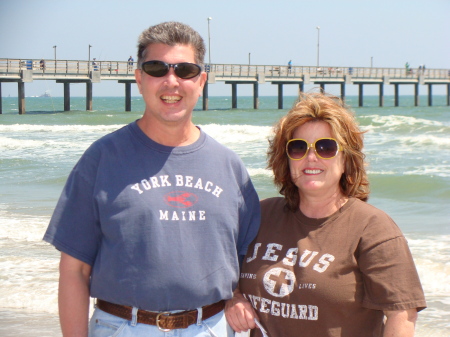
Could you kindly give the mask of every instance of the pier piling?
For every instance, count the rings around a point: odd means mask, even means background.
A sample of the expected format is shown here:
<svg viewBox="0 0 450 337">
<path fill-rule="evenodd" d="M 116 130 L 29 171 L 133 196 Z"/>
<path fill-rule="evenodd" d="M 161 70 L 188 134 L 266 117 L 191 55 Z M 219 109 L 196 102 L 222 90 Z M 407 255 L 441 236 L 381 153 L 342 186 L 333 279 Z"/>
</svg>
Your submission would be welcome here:
<svg viewBox="0 0 450 337">
<path fill-rule="evenodd" d="M 25 88 L 24 83 L 23 81 L 19 81 L 18 84 L 18 100 L 19 110 L 19 114 L 25 114 L 26 110 L 25 109 Z"/>
<path fill-rule="evenodd" d="M 65 82 L 63 83 L 64 87 L 64 111 L 70 111 L 70 84 L 69 82 Z"/>
<path fill-rule="evenodd" d="M 259 88 L 258 83 L 253 83 L 253 108 L 255 109 L 259 109 Z"/>
<path fill-rule="evenodd" d="M 384 83 L 380 83 L 379 86 L 379 106 L 382 107 L 384 106 Z"/>
<path fill-rule="evenodd" d="M 278 84 L 278 109 L 283 109 L 283 84 Z"/>
<path fill-rule="evenodd" d="M 92 101 L 93 93 L 92 82 L 88 81 L 90 82 L 86 82 L 86 111 L 92 111 L 93 107 Z"/>
</svg>

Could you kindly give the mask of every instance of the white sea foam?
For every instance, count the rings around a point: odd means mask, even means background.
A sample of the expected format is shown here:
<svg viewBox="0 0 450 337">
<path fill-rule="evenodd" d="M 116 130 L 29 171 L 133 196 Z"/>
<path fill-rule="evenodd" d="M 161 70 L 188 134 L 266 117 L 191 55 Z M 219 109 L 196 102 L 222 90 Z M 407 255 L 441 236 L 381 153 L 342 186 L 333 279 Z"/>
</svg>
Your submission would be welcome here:
<svg viewBox="0 0 450 337">
<path fill-rule="evenodd" d="M 51 250 L 54 254 L 54 258 L 40 258 L 38 254 L 39 250 L 34 249 L 26 245 L 22 245 L 21 249 L 25 249 L 30 252 L 35 251 L 35 256 L 24 256 L 11 251 L 15 254 L 5 254 L 5 248 L 0 259 L 0 267 L 2 271 L 2 277 L 0 280 L 0 297 L 4 299 L 2 306 L 4 308 L 25 308 L 31 311 L 48 312 L 53 314 L 57 314 L 57 292 L 59 253 L 53 247 L 47 246 L 46 249 Z"/>
<path fill-rule="evenodd" d="M 273 172 L 270 170 L 262 168 L 248 168 L 248 171 L 251 177 L 253 178 L 259 176 L 272 178 L 273 176 Z"/>
<path fill-rule="evenodd" d="M 421 118 L 417 118 L 409 116 L 395 115 L 389 115 L 385 116 L 381 115 L 368 115 L 363 118 L 367 119 L 371 119 L 373 124 L 370 126 L 363 128 L 367 129 L 381 127 L 387 128 L 394 129 L 399 126 L 406 126 L 404 125 L 413 126 L 444 126 L 444 124 L 438 121 L 429 120 Z"/>
<path fill-rule="evenodd" d="M 427 133 L 404 135 L 394 135 L 387 133 L 378 133 L 374 134 L 366 134 L 365 139 L 365 146 L 368 148 L 383 145 L 389 145 L 389 151 L 393 148 L 407 152 L 412 151 L 421 151 L 436 150 L 444 148 L 450 149 L 450 138 L 445 134 L 439 135 Z"/>
<path fill-rule="evenodd" d="M 49 222 L 49 216 L 35 216 L 23 214 L 12 213 L 4 209 L 0 209 L 0 239 L 7 239 L 16 242 L 41 242 L 46 228 Z"/>
<path fill-rule="evenodd" d="M 63 125 L 59 125 L 19 124 L 12 124 L 10 125 L 0 125 L 0 132 L 14 132 L 21 133 L 25 135 L 30 132 L 61 133 L 90 133 L 94 132 L 105 133 L 114 131 L 122 127 L 124 125 L 69 125 L 71 124 Z"/>
<path fill-rule="evenodd" d="M 82 149 L 87 147 L 91 143 L 85 139 L 78 141 L 71 141 L 66 138 L 63 138 L 59 140 L 53 139 L 45 139 L 41 140 L 37 139 L 20 139 L 14 138 L 0 137 L 0 149 L 10 151 L 18 150 L 22 151 L 38 149 L 42 151 L 46 148 L 78 148 Z"/>
<path fill-rule="evenodd" d="M 265 146 L 267 146 L 267 138 L 270 136 L 272 127 L 266 126 L 240 125 L 226 125 L 212 124 L 209 124 L 201 126 L 205 132 L 213 137 L 222 144 L 227 145 L 236 143 L 240 144 L 245 143 L 259 142 L 263 141 Z"/>
<path fill-rule="evenodd" d="M 406 175 L 416 175 L 433 176 L 446 177 L 450 177 L 450 164 L 446 164 L 448 165 L 442 165 L 438 166 L 434 165 L 424 165 L 415 169 L 411 170 L 404 171 L 405 176 Z"/>
<path fill-rule="evenodd" d="M 450 262 L 448 257 L 450 256 L 450 235 L 444 235 L 426 236 L 418 239 L 416 234 L 413 238 L 408 237 L 408 242 L 414 258 L 424 290 L 429 296 L 441 296 L 450 306 Z"/>
<path fill-rule="evenodd" d="M 396 137 L 401 144 L 405 144 L 410 150 L 417 151 L 417 147 L 414 147 L 419 145 L 426 146 L 433 146 L 437 145 L 440 148 L 446 148 L 450 149 L 450 137 L 447 135 L 438 136 L 430 134 L 419 134 L 406 137 Z"/>
</svg>

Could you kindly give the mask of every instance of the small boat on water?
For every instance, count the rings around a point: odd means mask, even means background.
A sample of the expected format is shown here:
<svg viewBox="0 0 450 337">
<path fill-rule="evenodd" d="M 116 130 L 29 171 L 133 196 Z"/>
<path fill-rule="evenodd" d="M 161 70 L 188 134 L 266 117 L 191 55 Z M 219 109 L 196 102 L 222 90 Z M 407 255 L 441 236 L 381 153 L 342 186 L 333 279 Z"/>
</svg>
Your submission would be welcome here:
<svg viewBox="0 0 450 337">
<path fill-rule="evenodd" d="M 45 91 L 45 93 L 40 95 L 39 97 L 51 97 L 50 90 L 46 90 L 48 91 Z"/>
</svg>

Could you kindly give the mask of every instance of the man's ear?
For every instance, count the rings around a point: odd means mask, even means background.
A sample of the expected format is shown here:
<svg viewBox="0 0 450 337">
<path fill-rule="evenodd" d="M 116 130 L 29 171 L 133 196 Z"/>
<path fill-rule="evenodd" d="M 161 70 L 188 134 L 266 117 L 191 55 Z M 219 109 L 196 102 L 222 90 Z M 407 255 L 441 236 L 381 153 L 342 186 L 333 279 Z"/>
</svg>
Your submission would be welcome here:
<svg viewBox="0 0 450 337">
<path fill-rule="evenodd" d="M 202 72 L 200 75 L 200 79 L 198 80 L 202 81 L 200 83 L 200 91 L 199 96 L 202 96 L 204 86 L 205 86 L 207 79 L 207 74 L 206 72 Z"/>
<path fill-rule="evenodd" d="M 141 86 L 142 74 L 141 69 L 135 69 L 135 78 L 137 85 L 139 89 L 140 94 L 142 94 Z"/>
</svg>

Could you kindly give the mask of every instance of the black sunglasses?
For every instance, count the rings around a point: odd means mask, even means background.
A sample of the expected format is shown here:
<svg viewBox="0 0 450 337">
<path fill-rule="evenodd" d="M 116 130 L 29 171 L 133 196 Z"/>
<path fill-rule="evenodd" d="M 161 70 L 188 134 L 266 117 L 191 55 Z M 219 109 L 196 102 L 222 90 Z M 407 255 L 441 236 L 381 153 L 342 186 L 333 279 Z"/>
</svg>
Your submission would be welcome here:
<svg viewBox="0 0 450 337">
<path fill-rule="evenodd" d="M 153 77 L 162 77 L 166 75 L 169 71 L 171 66 L 173 68 L 176 75 L 177 76 L 182 79 L 189 79 L 195 77 L 199 75 L 201 71 L 201 67 L 197 64 L 185 62 L 173 64 L 169 64 L 162 61 L 155 60 L 151 60 L 143 63 L 141 69 L 147 74 Z"/>
<path fill-rule="evenodd" d="M 337 141 L 333 138 L 322 138 L 316 140 L 313 144 L 309 144 L 306 140 L 302 139 L 290 139 L 286 145 L 286 151 L 289 158 L 293 160 L 300 160 L 304 158 L 310 148 L 314 149 L 318 157 L 325 159 L 329 159 L 333 158 L 342 150 L 339 146 Z"/>
</svg>

